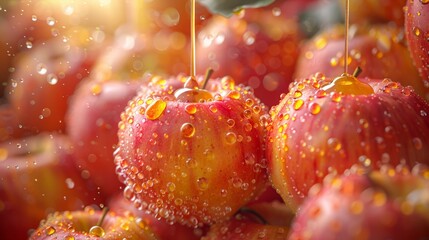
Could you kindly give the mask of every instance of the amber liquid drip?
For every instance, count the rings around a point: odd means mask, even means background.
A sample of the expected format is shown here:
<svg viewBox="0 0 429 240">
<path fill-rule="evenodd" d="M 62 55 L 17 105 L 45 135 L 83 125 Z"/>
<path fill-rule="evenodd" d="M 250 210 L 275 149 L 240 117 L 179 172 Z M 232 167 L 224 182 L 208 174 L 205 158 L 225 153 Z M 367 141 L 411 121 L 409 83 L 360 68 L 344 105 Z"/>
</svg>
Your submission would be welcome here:
<svg viewBox="0 0 429 240">
<path fill-rule="evenodd" d="M 349 49 L 349 27 L 350 23 L 349 22 L 350 8 L 349 4 L 350 0 L 346 0 L 345 13 L 345 48 L 344 67 L 344 73 L 347 74 L 348 74 L 348 67 Z"/>
<path fill-rule="evenodd" d="M 195 1 L 197 0 L 191 0 L 191 55 L 190 62 L 191 66 L 190 67 L 190 71 L 191 77 L 195 77 L 196 75 L 196 66 L 195 53 L 196 43 L 195 28 L 195 15 L 196 17 L 195 8 Z"/>
</svg>

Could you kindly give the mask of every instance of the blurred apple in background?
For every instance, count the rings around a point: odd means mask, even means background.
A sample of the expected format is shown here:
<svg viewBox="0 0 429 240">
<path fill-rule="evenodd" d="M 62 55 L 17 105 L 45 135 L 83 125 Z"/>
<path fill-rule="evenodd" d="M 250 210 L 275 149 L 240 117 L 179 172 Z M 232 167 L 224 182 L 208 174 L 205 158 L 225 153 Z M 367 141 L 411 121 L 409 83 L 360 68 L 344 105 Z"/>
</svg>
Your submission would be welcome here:
<svg viewBox="0 0 429 240">
<path fill-rule="evenodd" d="M 408 49 L 403 27 L 397 27 L 391 24 L 379 24 L 375 25 L 353 25 L 350 27 L 348 68 L 353 71 L 358 66 L 363 69 L 359 77 L 367 77 L 380 79 L 387 78 L 400 83 L 405 86 L 412 85 L 416 92 L 426 99 L 429 99 L 429 85 L 424 83 L 412 61 Z M 303 44 L 294 76 L 297 78 L 304 78 L 321 71 L 327 77 L 333 78 L 342 74 L 344 70 L 345 55 L 344 53 L 345 29 L 343 25 L 337 25 L 323 31 L 318 34 Z"/>
<path fill-rule="evenodd" d="M 75 158 L 76 167 L 81 171 L 87 171 L 91 178 L 100 189 L 100 191 L 109 196 L 113 196 L 116 193 L 122 192 L 123 188 L 116 175 L 113 153 L 117 146 L 118 139 L 117 135 L 121 112 L 124 110 L 128 102 L 135 96 L 142 85 L 145 84 L 143 80 L 107 80 L 105 81 L 94 79 L 81 83 L 70 100 L 70 105 L 68 109 L 66 119 L 67 127 L 67 131 L 73 145 Z M 106 176 L 112 176 L 107 179 Z"/>
<path fill-rule="evenodd" d="M 54 134 L 42 134 L 40 135 L 7 142 L 0 144 L 0 230 L 2 239 L 25 239 L 30 228 L 36 228 L 40 220 L 53 211 L 72 210 L 78 210 L 89 204 L 102 204 L 105 197 L 99 193 L 95 186 L 89 181 L 75 168 L 71 145 L 67 136 Z"/>
<path fill-rule="evenodd" d="M 407 0 L 350 0 L 350 23 L 369 23 L 394 22 L 398 26 L 402 27 L 404 23 L 404 13 L 403 9 L 406 4 Z M 342 5 L 342 9 L 346 8 L 345 7 L 346 0 L 338 0 Z"/>
<path fill-rule="evenodd" d="M 264 10 L 254 9 L 254 11 L 246 10 L 243 16 L 234 16 L 227 18 L 220 16 L 215 16 L 210 19 L 205 27 L 201 29 L 198 35 L 197 51 L 198 69 L 200 73 L 209 68 L 214 70 L 213 77 L 219 77 L 229 75 L 238 82 L 254 88 L 256 97 L 260 98 L 262 102 L 270 106 L 277 104 L 280 98 L 281 93 L 287 92 L 289 84 L 292 82 L 292 78 L 298 54 L 298 46 L 300 38 L 298 30 L 298 25 L 296 20 L 285 17 L 281 15 L 281 11 Z"/>
<path fill-rule="evenodd" d="M 69 97 L 72 95 L 79 82 L 86 78 L 89 74 L 96 58 L 99 54 L 102 48 L 104 39 L 99 39 L 101 42 L 87 40 L 89 32 L 84 31 L 75 33 L 78 39 L 72 38 L 65 42 L 60 39 L 53 39 L 35 47 L 29 52 L 21 56 L 16 66 L 16 70 L 12 76 L 11 81 L 7 89 L 6 96 L 17 116 L 18 121 L 22 128 L 37 133 L 44 131 L 53 131 L 64 132 L 65 128 L 64 118 L 67 110 Z"/>
</svg>

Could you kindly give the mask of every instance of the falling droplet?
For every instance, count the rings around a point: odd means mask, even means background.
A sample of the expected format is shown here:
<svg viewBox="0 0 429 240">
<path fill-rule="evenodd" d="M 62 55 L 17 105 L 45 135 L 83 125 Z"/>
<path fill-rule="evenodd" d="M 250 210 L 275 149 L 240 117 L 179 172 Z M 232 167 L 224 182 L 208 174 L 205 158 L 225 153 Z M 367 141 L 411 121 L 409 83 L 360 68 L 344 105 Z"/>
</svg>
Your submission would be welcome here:
<svg viewBox="0 0 429 240">
<path fill-rule="evenodd" d="M 182 134 L 183 138 L 184 137 L 190 138 L 194 136 L 195 132 L 195 127 L 190 123 L 185 123 L 181 126 L 180 130 Z"/>
<path fill-rule="evenodd" d="M 160 99 L 156 99 L 158 100 L 153 101 L 147 108 L 145 112 L 145 116 L 149 119 L 151 120 L 155 120 L 159 118 L 163 113 L 167 106 L 167 103 L 164 101 Z"/>
</svg>

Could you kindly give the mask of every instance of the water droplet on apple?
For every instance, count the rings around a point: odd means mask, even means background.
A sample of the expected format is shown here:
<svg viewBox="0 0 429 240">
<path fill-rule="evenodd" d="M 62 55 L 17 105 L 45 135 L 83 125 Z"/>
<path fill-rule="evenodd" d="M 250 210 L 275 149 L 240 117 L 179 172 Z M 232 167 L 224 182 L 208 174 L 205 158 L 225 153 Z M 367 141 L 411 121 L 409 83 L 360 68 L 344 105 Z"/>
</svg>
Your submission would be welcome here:
<svg viewBox="0 0 429 240">
<path fill-rule="evenodd" d="M 56 230 L 53 226 L 49 226 L 46 230 L 45 233 L 46 231 L 47 236 L 49 236 L 53 235 L 56 231 Z"/>
<path fill-rule="evenodd" d="M 33 46 L 32 42 L 30 41 L 26 41 L 26 47 L 27 49 L 31 49 Z"/>
<path fill-rule="evenodd" d="M 301 109 L 304 104 L 304 101 L 301 99 L 296 99 L 298 100 L 294 101 L 293 106 L 294 109 L 297 110 Z"/>
<path fill-rule="evenodd" d="M 205 178 L 203 177 L 198 179 L 197 180 L 197 185 L 200 190 L 207 190 L 209 185 L 208 182 L 209 181 Z"/>
<path fill-rule="evenodd" d="M 45 75 L 47 73 L 47 69 L 45 65 L 43 63 L 39 63 L 36 67 L 37 72 L 41 75 Z"/>
<path fill-rule="evenodd" d="M 316 114 L 320 113 L 321 109 L 320 105 L 318 103 L 314 102 L 310 104 L 309 103 L 309 108 L 310 112 L 314 115 L 318 115 Z"/>
<path fill-rule="evenodd" d="M 341 150 L 342 146 L 340 141 L 338 139 L 334 138 L 329 138 L 327 142 L 328 146 L 335 150 L 336 151 L 337 151 Z"/>
<path fill-rule="evenodd" d="M 90 228 L 89 233 L 91 235 L 98 237 L 103 237 L 105 234 L 105 232 L 103 228 L 99 226 L 94 226 Z"/>
<path fill-rule="evenodd" d="M 231 128 L 235 126 L 235 120 L 231 119 L 229 119 L 226 121 L 228 126 Z"/>
<path fill-rule="evenodd" d="M 422 149 L 423 145 L 423 143 L 421 139 L 417 137 L 415 138 L 413 138 L 412 141 L 414 145 L 414 147 L 418 150 Z"/>
<path fill-rule="evenodd" d="M 54 85 L 58 83 L 58 78 L 55 74 L 51 73 L 50 74 L 49 73 L 47 77 L 47 81 L 50 85 Z"/>
<path fill-rule="evenodd" d="M 415 36 L 420 36 L 421 32 L 420 28 L 416 27 L 413 27 L 413 30 L 412 30 Z"/>
<path fill-rule="evenodd" d="M 231 145 L 236 143 L 237 139 L 237 137 L 235 133 L 233 132 L 227 132 L 225 136 L 226 136 L 226 143 Z"/>
<path fill-rule="evenodd" d="M 173 192 L 175 190 L 176 186 L 174 183 L 170 182 L 169 183 L 168 181 L 167 186 L 168 191 Z"/>
<path fill-rule="evenodd" d="M 197 108 L 196 108 L 195 104 L 189 104 L 185 106 L 185 111 L 189 114 L 195 114 L 197 112 Z"/>
<path fill-rule="evenodd" d="M 57 21 L 52 17 L 47 17 L 46 21 L 49 26 L 54 26 L 55 25 L 55 21 Z"/>
<path fill-rule="evenodd" d="M 194 136 L 195 132 L 195 127 L 190 123 L 185 123 L 181 126 L 180 130 L 183 137 L 190 138 Z"/>
<path fill-rule="evenodd" d="M 38 20 L 36 19 L 38 19 L 36 15 L 32 15 L 31 20 L 34 22 Z"/>
<path fill-rule="evenodd" d="M 75 240 L 74 236 L 69 235 L 65 237 L 65 240 Z"/>
<path fill-rule="evenodd" d="M 227 97 L 232 98 L 230 99 L 235 99 L 237 100 L 241 98 L 241 95 L 239 91 L 234 90 L 230 91 L 227 95 Z"/>
<path fill-rule="evenodd" d="M 276 7 L 275 6 L 272 10 L 273 17 L 274 16 L 280 16 L 282 12 L 280 8 Z"/>
<path fill-rule="evenodd" d="M 165 110 L 167 106 L 167 103 L 161 99 L 157 99 L 151 103 L 147 108 L 145 112 L 145 116 L 149 119 L 151 120 L 155 120 L 159 118 L 163 113 Z"/>
</svg>

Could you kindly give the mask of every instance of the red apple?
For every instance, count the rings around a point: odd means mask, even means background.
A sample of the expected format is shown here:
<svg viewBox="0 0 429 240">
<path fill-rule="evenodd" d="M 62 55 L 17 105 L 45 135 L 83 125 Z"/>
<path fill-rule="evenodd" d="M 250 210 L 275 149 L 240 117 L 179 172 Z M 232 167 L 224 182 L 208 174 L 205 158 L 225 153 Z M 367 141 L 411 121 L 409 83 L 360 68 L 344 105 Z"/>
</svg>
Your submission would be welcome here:
<svg viewBox="0 0 429 240">
<path fill-rule="evenodd" d="M 86 207 L 85 210 L 79 211 L 73 211 L 57 212 L 48 216 L 46 220 L 43 220 L 37 230 L 32 233 L 29 239 L 32 240 L 55 239 L 99 239 L 114 240 L 121 239 L 138 240 L 142 239 L 147 240 L 157 239 L 154 234 L 144 221 L 140 218 L 136 217 L 132 214 L 126 215 L 112 211 L 108 212 L 105 216 L 102 210 L 96 210 L 91 207 Z M 99 226 L 100 219 L 104 219 Z"/>
<path fill-rule="evenodd" d="M 102 81 L 91 79 L 80 84 L 71 98 L 66 117 L 67 130 L 74 147 L 74 154 L 76 158 L 76 166 L 82 171 L 87 171 L 96 185 L 100 187 L 100 191 L 109 196 L 111 196 L 122 191 L 123 186 L 119 181 L 116 174 L 113 153 L 118 142 L 117 132 L 121 113 L 124 109 L 128 101 L 132 99 L 143 84 L 143 80 L 140 81 L 136 80 L 126 81 L 112 80 Z"/>
<path fill-rule="evenodd" d="M 122 114 L 118 132 L 119 142 L 115 160 L 119 176 L 126 185 L 124 192 L 126 198 L 132 200 L 139 209 L 147 210 L 157 217 L 165 219 L 169 222 L 175 222 L 194 227 L 210 224 L 227 219 L 239 208 L 257 196 L 266 187 L 266 163 L 264 157 L 264 124 L 260 117 L 266 115 L 266 107 L 255 98 L 251 87 L 235 86 L 229 77 L 223 89 L 217 92 L 212 92 L 199 88 L 195 79 L 190 78 L 181 89 L 169 94 L 144 96 L 138 95 L 132 100 Z"/>
<path fill-rule="evenodd" d="M 43 134 L 36 136 L 0 143 L 0 220 L 0 230 L 2 239 L 26 239 L 29 228 L 35 228 L 40 220 L 53 211 L 68 210 L 77 210 L 89 204 L 98 204 L 103 202 L 104 197 L 98 193 L 93 185 L 89 182 L 74 168 L 71 145 L 67 136 L 53 134 Z"/>
<path fill-rule="evenodd" d="M 55 39 L 43 45 L 33 48 L 31 52 L 22 57 L 16 67 L 16 71 L 13 75 L 9 86 L 6 93 L 11 105 L 16 113 L 18 121 L 22 128 L 36 133 L 44 131 L 56 131 L 63 132 L 65 128 L 64 121 L 64 117 L 67 110 L 69 97 L 72 95 L 78 83 L 88 75 L 98 51 L 102 44 L 100 43 L 95 44 L 91 47 L 85 48 L 81 45 L 77 45 L 71 42 L 64 42 L 59 39 Z"/>
<path fill-rule="evenodd" d="M 425 85 L 429 85 L 429 23 L 428 25 L 429 17 L 429 6 L 428 1 L 424 0 L 408 0 L 405 9 L 405 35 L 408 41 L 408 46 L 411 53 L 412 58 L 422 78 Z"/>
<path fill-rule="evenodd" d="M 290 240 L 301 239 L 321 239 L 325 240 L 332 239 L 426 239 L 429 235 L 429 181 L 428 177 L 429 169 L 418 165 L 412 170 L 421 173 L 411 173 L 409 169 L 400 165 L 396 169 L 390 166 L 383 166 L 380 171 L 367 171 L 361 168 L 346 171 L 343 176 L 329 176 L 322 185 L 316 185 L 312 194 L 299 210 L 290 233 Z"/>
<path fill-rule="evenodd" d="M 379 24 L 377 25 L 353 25 L 350 27 L 348 68 L 352 70 L 359 66 L 363 70 L 360 76 L 380 79 L 387 78 L 400 83 L 405 86 L 410 85 L 422 96 L 429 100 L 429 85 L 424 83 L 421 79 L 417 70 L 413 63 L 408 50 L 403 28 L 387 24 Z M 295 78 L 304 78 L 309 76 L 318 72 L 322 72 L 328 77 L 332 78 L 338 76 L 344 72 L 344 62 L 345 56 L 344 51 L 345 33 L 345 29 L 343 25 L 337 25 L 323 31 L 315 36 L 303 45 L 301 53 L 299 57 L 295 73 Z"/>
<path fill-rule="evenodd" d="M 214 71 L 213 77 L 219 77 L 229 75 L 234 78 L 237 82 L 250 86 L 255 89 L 255 96 L 261 99 L 262 102 L 269 106 L 276 105 L 279 101 L 281 93 L 286 92 L 291 81 L 298 54 L 298 46 L 300 38 L 296 19 L 286 18 L 281 15 L 275 15 L 272 10 L 265 9 L 258 11 L 246 11 L 244 17 L 238 16 L 233 16 L 230 18 L 225 18 L 221 16 L 216 16 L 212 17 L 204 28 L 198 33 L 197 52 L 198 65 L 200 72 L 204 71 L 208 68 L 212 68 Z"/>
<path fill-rule="evenodd" d="M 287 209 L 286 205 L 276 202 L 271 203 L 263 203 L 252 205 L 252 207 L 242 209 L 228 221 L 212 225 L 207 235 L 202 238 L 202 240 L 221 239 L 235 240 L 244 239 L 287 239 L 290 223 L 293 216 Z"/>
<path fill-rule="evenodd" d="M 394 22 L 399 26 L 403 26 L 404 22 L 404 14 L 403 9 L 406 4 L 406 0 L 353 0 L 349 2 L 350 6 L 350 23 L 363 23 L 386 22 Z M 345 7 L 346 0 L 339 0 L 339 1 L 344 9 Z"/>
<path fill-rule="evenodd" d="M 197 240 L 201 238 L 206 232 L 206 228 L 193 228 L 185 226 L 178 224 L 171 224 L 167 223 L 164 219 L 159 219 L 148 213 L 140 210 L 135 207 L 135 205 L 121 194 L 111 199 L 109 206 L 112 211 L 120 213 L 128 214 L 130 213 L 142 219 L 145 224 L 150 228 L 159 240 L 167 240 L 171 239 L 180 240 Z"/>
<path fill-rule="evenodd" d="M 403 87 L 399 83 L 388 80 L 378 80 L 366 78 L 358 79 L 350 75 L 344 75 L 332 80 L 319 73 L 311 77 L 295 83 L 291 90 L 282 100 L 279 105 L 271 109 L 272 124 L 268 129 L 267 151 L 271 181 L 274 186 L 288 205 L 294 210 L 303 202 L 311 186 L 320 182 L 330 172 L 342 172 L 358 162 L 377 168 L 382 163 L 396 164 L 403 162 L 411 166 L 417 163 L 428 163 L 429 145 L 429 105 L 409 87 Z"/>
</svg>

